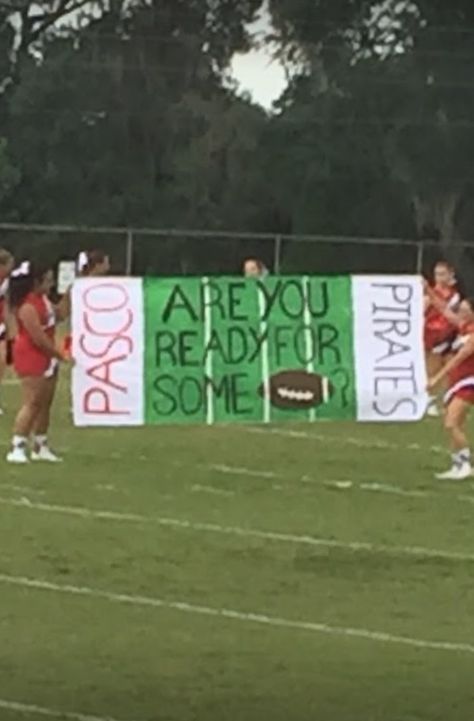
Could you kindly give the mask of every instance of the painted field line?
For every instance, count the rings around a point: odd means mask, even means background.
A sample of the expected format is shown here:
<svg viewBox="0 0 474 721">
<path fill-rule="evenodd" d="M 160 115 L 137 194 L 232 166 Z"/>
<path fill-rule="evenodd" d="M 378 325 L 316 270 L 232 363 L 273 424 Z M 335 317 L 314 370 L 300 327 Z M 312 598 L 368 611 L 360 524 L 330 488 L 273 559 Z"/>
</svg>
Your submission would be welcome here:
<svg viewBox="0 0 474 721">
<path fill-rule="evenodd" d="M 229 475 L 269 479 L 282 478 L 281 475 L 271 471 L 263 471 L 231 466 L 223 464 L 212 464 L 201 467 L 205 469 L 218 472 Z"/>
<path fill-rule="evenodd" d="M 439 494 L 433 493 L 429 491 L 411 490 L 396 485 L 376 483 L 363 483 L 347 480 L 322 480 L 314 479 L 309 476 L 303 476 L 298 480 L 304 484 L 310 484 L 328 488 L 335 488 L 339 490 L 352 491 L 360 491 L 403 496 L 411 498 L 442 498 Z M 237 476 L 242 476 L 252 478 L 261 478 L 271 480 L 288 480 L 288 476 L 274 472 L 268 472 L 239 467 L 235 467 L 219 464 L 212 464 L 204 467 L 210 470 L 226 475 Z M 472 500 L 474 503 L 474 496 Z"/>
<path fill-rule="evenodd" d="M 339 549 L 354 552 L 378 553 L 393 556 L 404 556 L 433 559 L 468 562 L 474 562 L 474 554 L 412 546 L 394 546 L 383 544 L 374 544 L 367 542 L 347 542 L 311 536 L 267 531 L 207 523 L 197 523 L 189 521 L 162 517 L 150 517 L 138 514 L 131 514 L 105 510 L 95 510 L 83 507 L 54 505 L 34 502 L 27 499 L 16 500 L 0 498 L 0 505 L 49 513 L 74 516 L 81 518 L 152 525 L 157 525 L 170 528 L 195 532 L 210 533 L 298 545 L 305 545 L 314 547 Z"/>
<path fill-rule="evenodd" d="M 0 699 L 0 709 L 26 715 L 41 716 L 51 718 L 63 719 L 67 721 L 119 721 L 110 717 L 103 717 L 75 712 L 69 712 L 56 710 L 35 705 Z"/>
<path fill-rule="evenodd" d="M 197 493 L 206 493 L 211 495 L 215 495 L 223 497 L 235 497 L 235 492 L 216 488 L 212 486 L 205 486 L 196 484 L 191 487 L 191 491 Z"/>
<path fill-rule="evenodd" d="M 111 592 L 89 587 L 56 584 L 44 580 L 0 574 L 0 583 L 7 585 L 41 591 L 98 599 L 120 604 L 176 611 L 183 613 L 198 615 L 270 627 L 350 638 L 381 643 L 403 645 L 421 649 L 474 654 L 474 645 L 447 641 L 435 641 L 396 635 L 362 628 L 341 627 L 310 621 L 299 621 L 252 612 L 244 612 L 235 610 L 197 605 L 184 601 L 175 601 L 151 597 Z M 91 721 L 86 717 L 75 716 L 78 721 Z"/>
<path fill-rule="evenodd" d="M 308 440 L 315 442 L 337 444 L 341 446 L 349 445 L 360 448 L 375 450 L 386 450 L 419 451 L 429 452 L 446 456 L 448 452 L 445 448 L 436 445 L 426 446 L 416 443 L 404 445 L 381 440 L 368 441 L 359 438 L 343 435 L 339 436 L 335 436 L 288 429 L 272 428 L 261 428 L 254 426 L 248 427 L 234 426 L 247 433 L 265 435 L 274 435 L 289 438 Z"/>
</svg>

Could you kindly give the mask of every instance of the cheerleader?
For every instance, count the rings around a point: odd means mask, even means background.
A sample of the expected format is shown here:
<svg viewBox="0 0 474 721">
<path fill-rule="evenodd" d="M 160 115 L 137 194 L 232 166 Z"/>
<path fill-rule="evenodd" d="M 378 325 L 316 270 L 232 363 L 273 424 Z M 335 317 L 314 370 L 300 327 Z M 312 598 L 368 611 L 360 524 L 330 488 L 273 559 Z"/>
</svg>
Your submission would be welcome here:
<svg viewBox="0 0 474 721">
<path fill-rule="evenodd" d="M 8 288 L 8 280 L 14 264 L 13 256 L 6 250 L 0 248 L 0 384 L 3 379 L 7 362 L 7 349 L 9 338 L 8 328 L 7 307 L 6 299 Z M 0 404 L 0 415 L 3 415 L 3 410 Z"/>
<path fill-rule="evenodd" d="M 447 381 L 448 388 L 445 397 L 445 416 L 444 425 L 449 436 L 452 453 L 452 467 L 448 472 L 438 475 L 438 479 L 455 480 L 463 480 L 471 477 L 473 471 L 471 461 L 471 452 L 465 429 L 466 421 L 470 408 L 474 403 L 474 299 L 464 299 L 460 304 L 457 312 L 452 311 L 449 307 L 449 303 L 445 303 L 438 298 L 433 289 L 429 289 L 428 292 L 434 305 L 458 331 L 458 335 L 452 345 L 452 350 L 454 354 L 438 372 L 429 379 L 428 389 L 433 390 L 441 383 Z"/>
<path fill-rule="evenodd" d="M 456 284 L 454 269 L 447 263 L 443 261 L 437 263 L 434 269 L 434 285 L 430 292 L 425 292 L 425 312 L 424 339 L 427 373 L 429 377 L 436 376 L 442 369 L 450 352 L 452 343 L 457 333 L 456 327 L 436 305 L 433 300 L 441 301 L 445 309 L 456 311 L 460 302 L 460 296 Z M 434 386 L 426 414 L 432 417 L 440 416 L 437 404 L 437 398 L 440 388 Z"/>
<path fill-rule="evenodd" d="M 61 461 L 51 450 L 48 443 L 48 435 L 50 420 L 50 413 L 56 390 L 59 364 L 64 360 L 62 354 L 55 346 L 55 330 L 56 322 L 65 318 L 69 313 L 68 294 L 60 305 L 54 308 L 48 297 L 54 284 L 54 273 L 48 266 L 26 262 L 11 273 L 8 294 L 9 307 L 15 318 L 17 326 L 17 331 L 13 346 L 13 365 L 22 385 L 22 405 L 15 419 L 11 449 L 7 456 L 7 462 L 14 464 L 26 464 L 29 460 L 27 453 L 30 438 L 32 442 L 31 460 L 55 463 Z"/>
</svg>

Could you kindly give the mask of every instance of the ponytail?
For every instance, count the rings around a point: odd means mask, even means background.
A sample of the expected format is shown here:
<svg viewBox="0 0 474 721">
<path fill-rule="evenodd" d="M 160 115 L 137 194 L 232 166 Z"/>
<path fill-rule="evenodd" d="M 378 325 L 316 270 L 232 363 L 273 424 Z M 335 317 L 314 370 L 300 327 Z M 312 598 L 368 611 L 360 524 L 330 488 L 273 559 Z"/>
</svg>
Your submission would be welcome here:
<svg viewBox="0 0 474 721">
<path fill-rule="evenodd" d="M 45 264 L 34 264 L 26 261 L 12 271 L 9 281 L 8 290 L 8 301 L 11 308 L 16 309 L 23 303 L 28 294 L 32 292 L 39 282 L 41 282 L 45 275 L 50 270 L 50 266 Z"/>
</svg>

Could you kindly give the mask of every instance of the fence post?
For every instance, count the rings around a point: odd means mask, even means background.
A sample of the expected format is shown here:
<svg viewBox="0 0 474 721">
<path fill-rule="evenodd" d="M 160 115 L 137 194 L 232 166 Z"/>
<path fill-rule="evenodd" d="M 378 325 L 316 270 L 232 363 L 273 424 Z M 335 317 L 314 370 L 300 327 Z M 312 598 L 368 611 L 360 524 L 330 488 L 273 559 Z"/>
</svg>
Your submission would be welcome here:
<svg viewBox="0 0 474 721">
<path fill-rule="evenodd" d="M 417 244 L 416 270 L 417 275 L 421 275 L 423 271 L 424 253 L 424 241 L 420 240 Z"/>
<path fill-rule="evenodd" d="M 282 240 L 281 235 L 275 235 L 274 252 L 274 256 L 273 271 L 275 275 L 279 275 L 281 271 L 281 252 Z"/>
<path fill-rule="evenodd" d="M 128 230 L 126 236 L 126 247 L 125 268 L 125 272 L 127 276 L 132 275 L 133 267 L 133 258 L 134 242 L 133 231 Z"/>
</svg>

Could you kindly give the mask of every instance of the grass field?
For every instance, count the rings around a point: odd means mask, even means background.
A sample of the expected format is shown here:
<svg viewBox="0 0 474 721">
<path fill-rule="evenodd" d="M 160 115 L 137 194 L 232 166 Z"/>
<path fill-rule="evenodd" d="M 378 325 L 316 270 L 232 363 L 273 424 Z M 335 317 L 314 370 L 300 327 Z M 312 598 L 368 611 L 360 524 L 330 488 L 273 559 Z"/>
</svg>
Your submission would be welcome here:
<svg viewBox="0 0 474 721">
<path fill-rule="evenodd" d="M 264 429 L 220 428 L 109 430 L 74 430 L 70 423 L 65 386 L 55 413 L 54 442 L 68 461 L 61 467 L 10 468 L 0 460 L 0 721 L 43 718 L 83 721 L 467 721 L 474 717 L 474 529 L 474 483 L 444 485 L 433 480 L 433 473 L 447 464 L 440 424 L 434 420 L 415 426 L 320 425 Z M 6 387 L 8 410 L 14 410 L 18 388 Z M 2 441 L 6 446 L 12 417 L 1 418 Z"/>
</svg>

